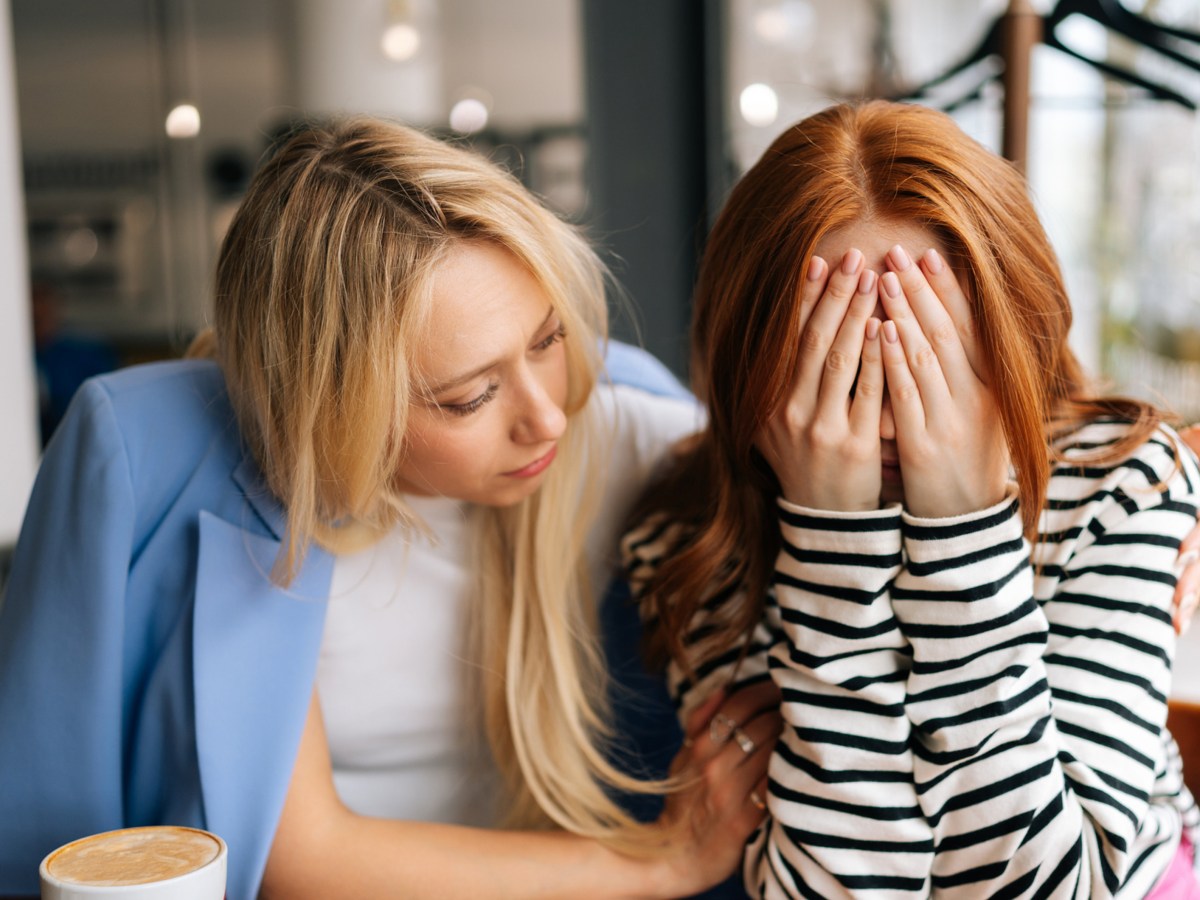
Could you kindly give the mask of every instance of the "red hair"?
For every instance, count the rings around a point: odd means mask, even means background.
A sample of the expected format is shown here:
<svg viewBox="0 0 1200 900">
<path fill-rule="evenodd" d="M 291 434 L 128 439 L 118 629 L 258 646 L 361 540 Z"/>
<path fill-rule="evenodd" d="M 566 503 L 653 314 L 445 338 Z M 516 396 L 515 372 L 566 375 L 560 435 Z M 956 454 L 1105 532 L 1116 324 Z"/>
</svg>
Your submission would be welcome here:
<svg viewBox="0 0 1200 900">
<path fill-rule="evenodd" d="M 1102 456 L 1117 457 L 1143 441 L 1163 417 L 1147 403 L 1091 394 L 1081 366 L 1066 342 L 1072 315 L 1059 264 L 1029 197 L 1024 179 L 1012 166 L 971 139 L 947 115 L 925 107 L 876 101 L 828 108 L 784 131 L 733 189 L 709 236 L 696 287 L 691 360 L 694 389 L 709 408 L 710 424 L 640 505 L 638 516 L 660 512 L 686 526 L 681 545 L 665 557 L 645 592 L 660 622 L 649 643 L 654 656 L 669 655 L 687 666 L 682 640 L 696 607 L 716 590 L 741 586 L 749 600 L 732 608 L 718 628 L 721 643 L 731 645 L 758 622 L 779 542 L 774 502 L 779 490 L 775 477 L 754 447 L 755 435 L 786 399 L 799 348 L 799 297 L 802 280 L 815 246 L 829 232 L 862 221 L 905 223 L 929 229 L 938 237 L 972 302 L 975 323 L 1016 474 L 1025 534 L 1034 537 L 1050 474 L 1049 432 L 1097 415 L 1115 415 L 1136 423 L 1125 439 Z"/>
</svg>

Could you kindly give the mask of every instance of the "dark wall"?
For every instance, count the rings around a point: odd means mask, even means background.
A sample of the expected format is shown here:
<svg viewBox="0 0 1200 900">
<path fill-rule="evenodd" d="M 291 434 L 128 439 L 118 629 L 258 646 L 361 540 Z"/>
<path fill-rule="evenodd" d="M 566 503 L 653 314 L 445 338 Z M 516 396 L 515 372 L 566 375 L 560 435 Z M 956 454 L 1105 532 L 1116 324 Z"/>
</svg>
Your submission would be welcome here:
<svg viewBox="0 0 1200 900">
<path fill-rule="evenodd" d="M 679 375 L 685 375 L 690 297 L 699 250 L 707 230 L 712 197 L 721 193 L 721 148 L 719 114 L 724 93 L 720 69 L 721 55 L 713 37 L 719 33 L 719 2 L 709 0 L 583 0 L 589 199 L 586 225 L 632 301 L 632 312 L 614 302 L 613 335 L 646 346 Z"/>
</svg>

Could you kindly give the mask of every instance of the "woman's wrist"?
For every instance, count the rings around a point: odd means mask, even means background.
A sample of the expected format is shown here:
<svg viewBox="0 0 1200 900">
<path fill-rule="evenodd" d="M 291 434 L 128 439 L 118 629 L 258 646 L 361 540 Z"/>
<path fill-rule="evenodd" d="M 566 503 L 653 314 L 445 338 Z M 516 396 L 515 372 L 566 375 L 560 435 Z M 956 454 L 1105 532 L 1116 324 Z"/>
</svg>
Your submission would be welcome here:
<svg viewBox="0 0 1200 900">
<path fill-rule="evenodd" d="M 598 843 L 596 845 L 603 858 L 599 870 L 610 874 L 600 876 L 596 881 L 597 894 L 634 900 L 661 900 L 694 894 L 710 886 L 697 882 L 685 866 L 680 865 L 676 854 L 670 851 L 644 856 L 632 856 Z"/>
</svg>

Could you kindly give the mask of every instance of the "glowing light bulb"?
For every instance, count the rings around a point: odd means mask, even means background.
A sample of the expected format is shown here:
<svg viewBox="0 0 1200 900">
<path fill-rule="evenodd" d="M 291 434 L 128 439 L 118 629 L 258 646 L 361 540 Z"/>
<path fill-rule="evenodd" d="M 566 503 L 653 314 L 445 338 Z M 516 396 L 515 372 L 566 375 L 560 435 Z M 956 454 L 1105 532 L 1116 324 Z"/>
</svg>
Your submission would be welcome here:
<svg viewBox="0 0 1200 900">
<path fill-rule="evenodd" d="M 201 125 L 200 115 L 196 107 L 190 104 L 179 104 L 168 113 L 165 124 L 166 134 L 172 138 L 189 138 L 194 137 L 199 133 Z"/>
<path fill-rule="evenodd" d="M 385 29 L 381 39 L 381 44 L 384 55 L 389 59 L 399 62 L 405 61 L 415 56 L 421 46 L 421 36 L 417 28 L 410 24 L 401 22 L 391 25 Z"/>
<path fill-rule="evenodd" d="M 477 98 L 464 98 L 453 105 L 449 114 L 449 123 L 454 130 L 466 134 L 480 131 L 487 125 L 489 118 L 489 112 L 486 105 Z"/>
<path fill-rule="evenodd" d="M 745 121 L 751 125 L 760 127 L 774 124 L 778 115 L 778 98 L 776 92 L 768 85 L 761 83 L 754 83 L 744 88 L 739 97 L 739 106 L 741 114 Z"/>
</svg>

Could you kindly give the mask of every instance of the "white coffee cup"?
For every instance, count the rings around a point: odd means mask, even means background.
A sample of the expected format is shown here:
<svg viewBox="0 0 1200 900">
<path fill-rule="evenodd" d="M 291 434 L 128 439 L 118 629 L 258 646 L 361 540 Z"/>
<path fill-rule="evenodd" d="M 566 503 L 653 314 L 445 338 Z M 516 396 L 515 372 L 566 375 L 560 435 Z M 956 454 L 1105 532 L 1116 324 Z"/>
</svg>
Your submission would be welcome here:
<svg viewBox="0 0 1200 900">
<path fill-rule="evenodd" d="M 220 837 L 203 830 L 180 826 L 146 826 L 118 830 L 88 836 L 66 844 L 47 855 L 40 866 L 42 900 L 187 900 L 224 900 L 228 849 Z"/>
</svg>

